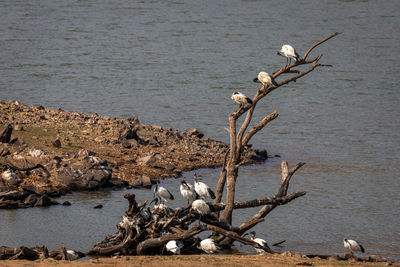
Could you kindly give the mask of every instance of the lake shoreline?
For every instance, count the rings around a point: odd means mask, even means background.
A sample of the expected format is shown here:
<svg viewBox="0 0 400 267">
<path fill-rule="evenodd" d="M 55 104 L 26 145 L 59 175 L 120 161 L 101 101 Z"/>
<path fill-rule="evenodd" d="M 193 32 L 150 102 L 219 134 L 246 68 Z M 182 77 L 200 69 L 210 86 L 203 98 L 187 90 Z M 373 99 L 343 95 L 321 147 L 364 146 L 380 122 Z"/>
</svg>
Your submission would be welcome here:
<svg viewBox="0 0 400 267">
<path fill-rule="evenodd" d="M 4 136 L 0 145 L 0 165 L 2 177 L 0 181 L 0 208 L 23 208 L 35 206 L 46 206 L 58 204 L 54 198 L 74 191 L 97 190 L 104 188 L 149 188 L 161 179 L 181 177 L 182 172 L 203 168 L 215 168 L 221 166 L 228 148 L 228 144 L 206 138 L 200 130 L 195 128 L 183 132 L 154 125 L 145 125 L 140 123 L 137 117 L 124 119 L 50 108 L 46 108 L 40 105 L 29 106 L 17 101 L 0 101 L 0 129 Z M 243 153 L 243 164 L 250 164 L 264 161 L 269 157 L 266 151 L 253 150 L 248 146 Z"/>
<path fill-rule="evenodd" d="M 337 260 L 333 257 L 328 259 L 314 258 L 309 258 L 303 255 L 297 253 L 293 255 L 290 253 L 283 253 L 281 254 L 255 255 L 185 255 L 163 256 L 119 256 L 111 258 L 95 258 L 87 260 L 73 261 L 59 261 L 52 259 L 48 259 L 32 261 L 24 260 L 8 260 L 0 261 L 5 266 L 13 267 L 26 266 L 46 266 L 58 264 L 57 266 L 126 266 L 190 266 L 243 266 L 247 265 L 254 266 L 345 266 L 400 266 L 400 264 L 391 261 L 377 262 L 363 262 L 350 259 L 345 261 L 341 260 Z"/>
</svg>

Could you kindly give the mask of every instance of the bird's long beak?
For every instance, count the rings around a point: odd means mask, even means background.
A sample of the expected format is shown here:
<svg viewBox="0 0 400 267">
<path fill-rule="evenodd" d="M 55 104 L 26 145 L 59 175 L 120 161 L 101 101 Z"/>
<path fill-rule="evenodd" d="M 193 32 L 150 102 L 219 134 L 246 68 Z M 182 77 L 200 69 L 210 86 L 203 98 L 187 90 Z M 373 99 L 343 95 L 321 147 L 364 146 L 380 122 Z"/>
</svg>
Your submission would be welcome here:
<svg viewBox="0 0 400 267">
<path fill-rule="evenodd" d="M 259 77 L 257 77 L 253 79 L 253 82 L 258 83 L 260 83 L 259 79 L 257 78 Z"/>
</svg>

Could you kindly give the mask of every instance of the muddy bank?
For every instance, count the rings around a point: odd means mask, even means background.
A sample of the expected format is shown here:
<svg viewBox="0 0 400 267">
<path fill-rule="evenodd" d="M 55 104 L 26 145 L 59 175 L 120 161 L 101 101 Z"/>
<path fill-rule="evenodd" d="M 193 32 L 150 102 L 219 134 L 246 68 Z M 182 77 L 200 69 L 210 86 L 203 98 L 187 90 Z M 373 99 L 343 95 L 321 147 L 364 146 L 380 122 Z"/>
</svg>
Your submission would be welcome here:
<svg viewBox="0 0 400 267">
<path fill-rule="evenodd" d="M 72 191 L 95 190 L 107 187 L 150 187 L 160 179 L 168 177 L 180 177 L 182 172 L 200 168 L 214 168 L 222 165 L 225 154 L 228 149 L 227 144 L 207 138 L 199 129 L 189 129 L 183 132 L 158 126 L 141 124 L 137 117 L 123 119 L 49 108 L 41 106 L 29 106 L 17 101 L 4 102 L 0 100 L 0 131 L 3 135 L 0 139 L 0 208 L 12 208 L 53 205 L 58 203 L 53 198 Z M 246 149 L 243 160 L 247 164 L 265 160 L 268 152 Z"/>
<path fill-rule="evenodd" d="M 162 266 L 243 266 L 247 265 L 254 266 L 400 266 L 400 264 L 386 260 L 377 256 L 372 256 L 360 258 L 354 258 L 334 256 L 318 256 L 312 257 L 298 253 L 293 254 L 288 251 L 281 254 L 249 255 L 184 255 L 162 256 L 118 256 L 107 258 L 95 258 L 87 260 L 73 261 L 68 261 L 70 254 L 64 247 L 61 247 L 49 252 L 43 247 L 29 248 L 23 247 L 14 249 L 17 253 L 12 256 L 13 252 L 11 248 L 0 247 L 0 252 L 8 253 L 9 257 L 5 258 L 0 262 L 6 266 L 47 266 L 51 265 L 64 266 Z M 25 256 L 29 257 L 32 260 L 26 260 Z"/>
</svg>

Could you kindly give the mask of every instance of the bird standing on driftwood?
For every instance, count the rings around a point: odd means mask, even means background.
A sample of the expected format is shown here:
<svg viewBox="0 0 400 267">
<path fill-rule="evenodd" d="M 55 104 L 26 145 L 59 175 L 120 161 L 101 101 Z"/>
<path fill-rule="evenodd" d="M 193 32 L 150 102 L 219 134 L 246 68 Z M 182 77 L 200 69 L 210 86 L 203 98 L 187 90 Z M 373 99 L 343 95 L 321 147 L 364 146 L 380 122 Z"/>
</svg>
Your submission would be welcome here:
<svg viewBox="0 0 400 267">
<path fill-rule="evenodd" d="M 241 106 L 248 104 L 250 104 L 250 106 L 253 102 L 250 98 L 239 92 L 234 92 L 231 97 L 232 101 L 233 100 Z"/>
<path fill-rule="evenodd" d="M 194 201 L 197 197 L 196 198 L 197 194 L 195 191 L 194 186 L 191 185 L 185 182 L 187 181 L 183 180 L 181 182 L 180 188 L 180 192 L 183 198 L 187 199 L 188 203 L 188 205 L 190 200 Z"/>
<path fill-rule="evenodd" d="M 358 252 L 365 253 L 365 250 L 363 246 L 359 243 L 357 241 L 344 238 L 343 240 L 344 244 L 344 247 L 349 250 L 350 250 L 352 257 L 354 252 Z"/>
<path fill-rule="evenodd" d="M 197 178 L 197 174 L 195 172 L 194 177 L 194 182 L 195 192 L 203 199 L 209 198 L 214 199 L 215 199 L 215 195 L 214 193 L 209 186 L 202 182 L 198 182 Z"/>
<path fill-rule="evenodd" d="M 277 82 L 272 78 L 272 76 L 265 72 L 259 72 L 258 77 L 253 79 L 253 82 L 258 82 L 263 84 L 263 86 L 267 88 L 268 87 L 272 85 L 277 86 L 278 86 Z"/>
<path fill-rule="evenodd" d="M 210 211 L 210 209 L 208 205 L 204 200 L 200 199 L 193 201 L 192 206 L 191 204 L 192 210 L 193 210 L 200 214 L 199 219 L 199 226 L 200 224 L 200 220 L 202 216 L 208 214 Z"/>
<path fill-rule="evenodd" d="M 290 45 L 286 44 L 287 45 L 283 45 L 280 51 L 277 52 L 279 56 L 280 55 L 286 57 L 286 65 L 287 67 L 288 63 L 291 63 L 291 59 L 294 59 L 296 62 L 299 61 L 300 58 L 298 54 L 294 48 Z"/>
<path fill-rule="evenodd" d="M 174 253 L 172 254 L 177 254 L 179 255 L 180 253 L 180 249 L 184 246 L 183 242 L 179 241 L 172 240 L 170 241 L 166 244 L 166 247 L 167 251 Z"/>
<path fill-rule="evenodd" d="M 251 236 L 251 240 L 257 243 L 262 246 L 264 246 L 268 248 L 269 248 L 268 244 L 267 243 L 264 239 L 259 238 L 255 238 L 256 233 L 254 232 L 256 231 L 253 231 L 249 233 Z M 263 249 L 259 248 L 255 248 L 255 249 L 257 252 L 257 253 L 261 254 L 265 252 Z"/>
<path fill-rule="evenodd" d="M 154 188 L 154 196 L 158 197 L 160 199 L 160 203 L 162 203 L 162 201 L 174 200 L 174 196 L 165 188 L 161 186 L 157 186 L 159 185 L 157 183 Z"/>
<path fill-rule="evenodd" d="M 200 248 L 205 252 L 208 254 L 211 254 L 216 252 L 221 249 L 218 245 L 217 246 L 213 240 L 214 239 L 209 238 L 202 240 L 200 243 Z"/>
</svg>

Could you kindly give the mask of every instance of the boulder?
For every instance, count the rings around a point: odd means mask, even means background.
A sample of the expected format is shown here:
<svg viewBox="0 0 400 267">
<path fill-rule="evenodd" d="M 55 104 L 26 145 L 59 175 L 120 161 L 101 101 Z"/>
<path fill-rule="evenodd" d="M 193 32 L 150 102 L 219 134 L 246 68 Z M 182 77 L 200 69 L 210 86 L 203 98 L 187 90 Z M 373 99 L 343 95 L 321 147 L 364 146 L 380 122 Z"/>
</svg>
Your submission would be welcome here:
<svg viewBox="0 0 400 267">
<path fill-rule="evenodd" d="M 157 154 L 150 154 L 152 155 L 145 156 L 138 159 L 137 162 L 139 165 L 149 167 L 155 167 L 157 163 Z"/>
<path fill-rule="evenodd" d="M 61 167 L 57 173 L 56 180 L 64 185 L 69 189 L 75 191 L 91 190 L 95 190 L 104 187 L 111 178 L 111 169 L 106 166 L 104 166 L 105 162 L 100 160 L 95 160 L 90 157 L 80 158 L 74 159 L 65 166 Z"/>
<path fill-rule="evenodd" d="M 196 128 L 189 128 L 191 129 L 187 129 L 186 132 L 189 136 L 200 138 L 202 138 L 204 135 L 205 134 Z"/>
</svg>

